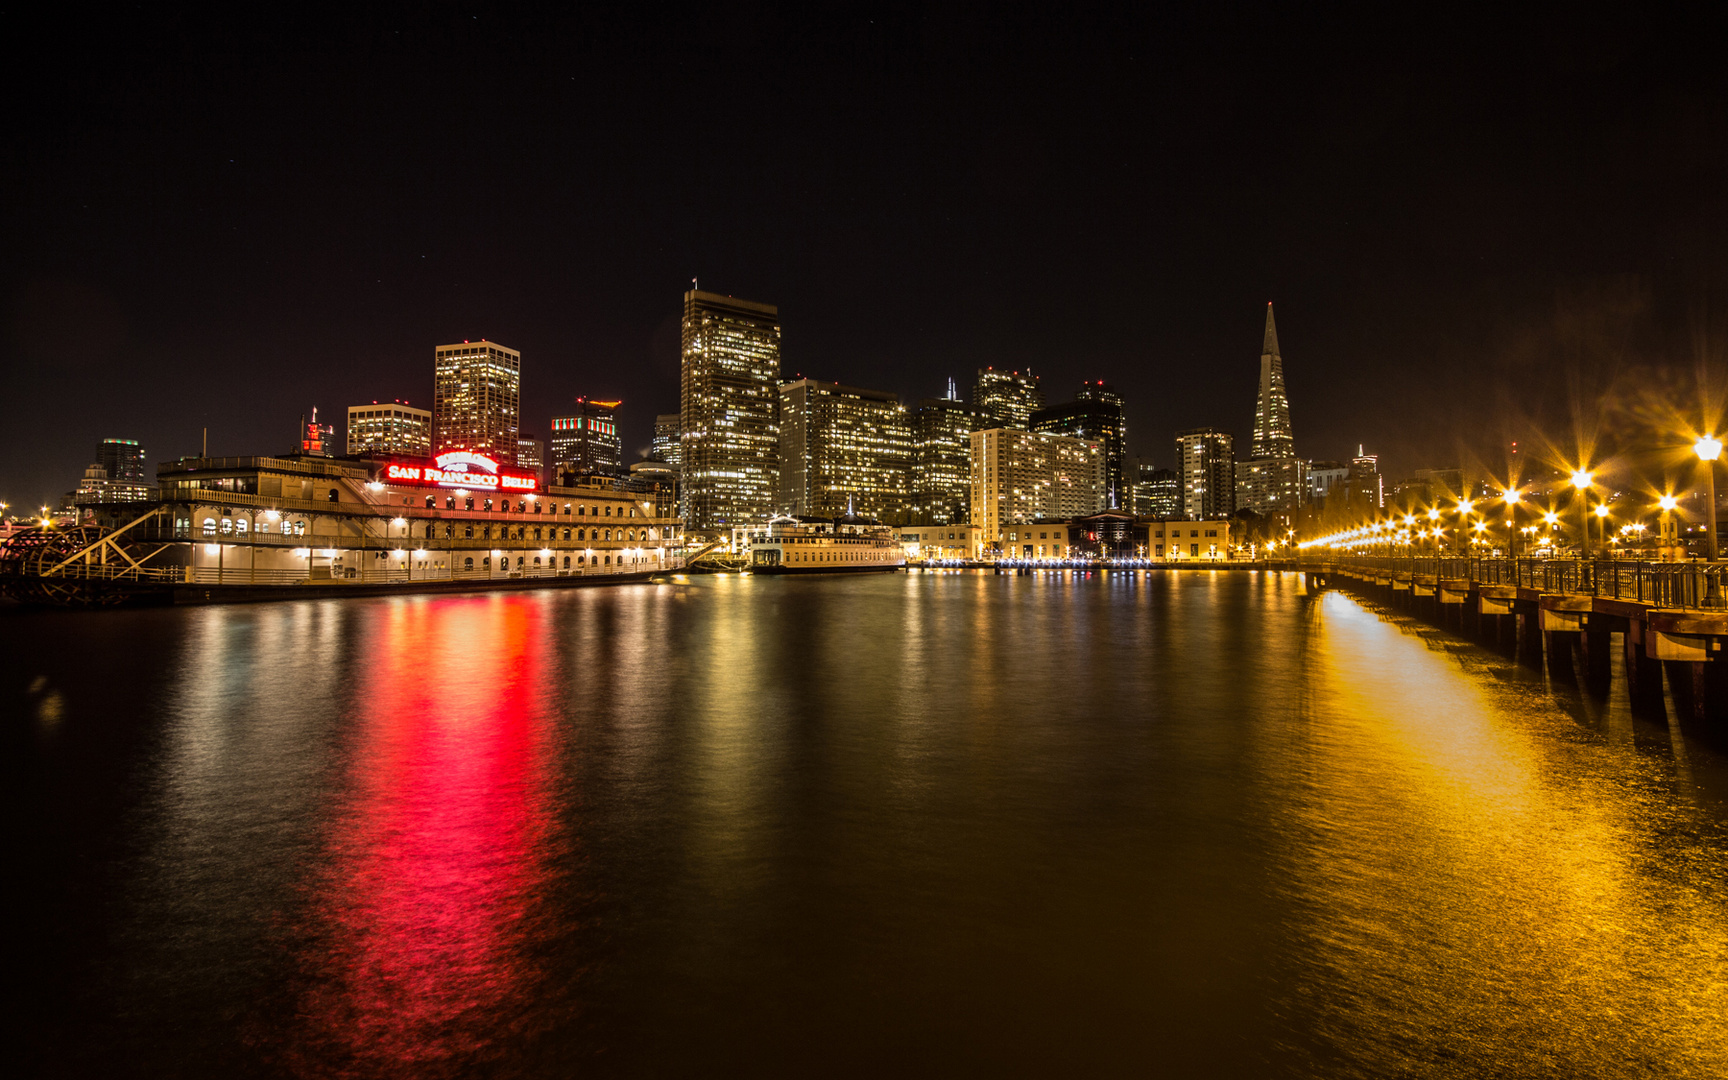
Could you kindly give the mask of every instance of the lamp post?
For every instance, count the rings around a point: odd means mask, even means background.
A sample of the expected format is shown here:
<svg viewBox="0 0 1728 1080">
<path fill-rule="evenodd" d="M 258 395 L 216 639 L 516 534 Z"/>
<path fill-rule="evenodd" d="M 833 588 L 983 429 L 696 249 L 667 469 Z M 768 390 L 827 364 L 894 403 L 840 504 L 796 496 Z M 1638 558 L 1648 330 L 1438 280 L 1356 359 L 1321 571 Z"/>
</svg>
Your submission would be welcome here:
<svg viewBox="0 0 1728 1080">
<path fill-rule="evenodd" d="M 1715 562 L 1718 557 L 1716 503 L 1714 488 L 1714 463 L 1719 457 L 1723 448 L 1723 443 L 1707 433 L 1696 441 L 1693 448 L 1698 457 L 1703 462 L 1707 484 L 1707 548 L 1709 561 Z"/>
<path fill-rule="evenodd" d="M 1610 512 L 1609 506 L 1605 502 L 1597 505 L 1594 511 L 1600 522 L 1599 526 L 1602 542 L 1602 551 L 1605 556 L 1611 554 L 1609 547 L 1609 526 L 1608 519 Z"/>
<path fill-rule="evenodd" d="M 1670 561 L 1677 543 L 1677 531 L 1674 527 L 1672 514 L 1678 503 L 1678 499 L 1668 493 L 1659 498 L 1661 513 L 1659 520 L 1659 541 L 1660 561 Z"/>
<path fill-rule="evenodd" d="M 1517 556 L 1517 507 L 1521 498 L 1521 494 L 1516 488 L 1508 488 L 1503 495 L 1503 499 L 1506 506 L 1508 517 L 1507 523 L 1508 529 L 1508 553 L 1515 560 Z"/>
<path fill-rule="evenodd" d="M 1580 469 L 1571 473 L 1571 481 L 1578 494 L 1581 532 L 1580 541 L 1580 558 L 1588 560 L 1589 555 L 1588 492 L 1592 482 L 1592 475 L 1588 471 Z"/>
</svg>

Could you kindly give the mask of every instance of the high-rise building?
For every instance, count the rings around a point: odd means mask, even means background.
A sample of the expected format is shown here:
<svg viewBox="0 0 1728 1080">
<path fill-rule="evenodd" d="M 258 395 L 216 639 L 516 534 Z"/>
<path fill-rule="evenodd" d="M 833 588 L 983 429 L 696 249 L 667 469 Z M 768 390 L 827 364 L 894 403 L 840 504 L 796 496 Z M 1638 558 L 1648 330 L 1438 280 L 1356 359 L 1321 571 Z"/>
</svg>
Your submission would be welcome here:
<svg viewBox="0 0 1728 1080">
<path fill-rule="evenodd" d="M 104 470 L 110 483 L 122 483 L 127 482 L 141 484 L 146 483 L 146 468 L 145 453 L 137 440 L 113 438 L 106 438 L 99 442 L 96 449 L 96 464 Z"/>
<path fill-rule="evenodd" d="M 1124 421 L 1122 399 L 1107 383 L 1097 381 L 1083 383 L 1073 402 L 1046 407 L 1032 414 L 1030 427 L 1033 431 L 1057 434 L 1101 442 L 1106 455 L 1106 500 L 1110 509 L 1128 508 L 1131 501 L 1131 478 L 1126 475 L 1126 426 Z"/>
<path fill-rule="evenodd" d="M 1290 459 L 1295 456 L 1289 406 L 1271 302 L 1267 306 L 1260 368 L 1259 388 L 1250 451 L 1250 458 Z"/>
<path fill-rule="evenodd" d="M 1306 462 L 1293 458 L 1259 458 L 1235 463 L 1235 508 L 1251 510 L 1262 517 L 1286 518 L 1299 507 L 1306 491 Z"/>
<path fill-rule="evenodd" d="M 777 307 L 694 290 L 684 294 L 680 423 L 683 514 L 687 529 L 712 530 L 763 522 L 772 515 L 778 479 L 780 328 Z"/>
<path fill-rule="evenodd" d="M 1182 511 L 1185 516 L 1197 520 L 1229 517 L 1234 511 L 1235 484 L 1232 435 L 1211 428 L 1201 428 L 1177 433 L 1177 459 L 1181 463 Z"/>
<path fill-rule="evenodd" d="M 433 453 L 459 449 L 484 454 L 500 464 L 516 465 L 520 427 L 520 396 L 521 356 L 517 351 L 486 340 L 438 346 L 436 351 L 433 415 Z"/>
<path fill-rule="evenodd" d="M 599 401 L 578 396 L 573 415 L 553 417 L 550 458 L 555 476 L 573 475 L 620 475 L 624 473 L 621 437 L 618 428 L 615 414 L 621 400 Z"/>
<path fill-rule="evenodd" d="M 918 524 L 965 524 L 970 522 L 971 471 L 970 467 L 971 433 L 988 424 L 980 410 L 951 398 L 921 399 L 911 418 L 913 456 L 910 512 Z"/>
<path fill-rule="evenodd" d="M 432 441 L 432 415 L 429 410 L 414 408 L 405 402 L 395 401 L 386 403 L 373 402 L 368 405 L 349 406 L 347 410 L 347 455 L 367 454 L 430 457 Z"/>
<path fill-rule="evenodd" d="M 660 414 L 655 417 L 654 428 L 649 458 L 668 464 L 677 465 L 681 463 L 680 442 L 680 414 Z"/>
<path fill-rule="evenodd" d="M 894 394 L 804 378 L 780 386 L 779 471 L 776 505 L 778 512 L 800 516 L 833 517 L 849 513 L 899 523 L 905 516 L 911 463 L 911 438 L 906 411 Z"/>
<path fill-rule="evenodd" d="M 1378 455 L 1367 455 L 1359 444 L 1358 455 L 1352 458 L 1347 486 L 1349 504 L 1353 507 L 1376 511 L 1382 509 L 1385 504 L 1383 479 L 1378 469 Z M 1457 491 L 1462 489 L 1461 472 L 1454 470 L 1453 474 L 1460 478 L 1450 490 Z"/>
<path fill-rule="evenodd" d="M 993 368 L 978 369 L 975 385 L 974 406 L 988 417 L 990 426 L 1029 431 L 1032 414 L 1043 407 L 1044 402 L 1037 377 L 1016 372 L 1000 371 Z"/>
<path fill-rule="evenodd" d="M 1150 464 L 1140 464 L 1137 471 L 1138 479 L 1134 486 L 1133 512 L 1137 517 L 1167 519 L 1182 517 L 1182 491 L 1180 477 L 1175 470 L 1154 467 Z"/>
<path fill-rule="evenodd" d="M 1318 502 L 1326 498 L 1335 490 L 1342 491 L 1343 484 L 1348 479 L 1349 469 L 1343 463 L 1335 461 L 1310 461 L 1307 466 L 1306 475 L 1306 497 L 1311 502 Z"/>
<path fill-rule="evenodd" d="M 531 470 L 540 478 L 542 485 L 545 481 L 545 467 L 546 457 L 544 441 L 531 434 L 519 433 L 517 440 L 517 468 Z"/>
<path fill-rule="evenodd" d="M 1249 459 L 1236 464 L 1234 482 L 1236 509 L 1247 509 L 1264 517 L 1286 518 L 1298 508 L 1306 495 L 1305 463 L 1295 457 L 1287 393 L 1272 307 L 1268 302 L 1264 329 L 1258 392 Z"/>
<path fill-rule="evenodd" d="M 309 422 L 303 415 L 299 452 L 304 455 L 328 457 L 335 457 L 337 453 L 336 431 L 333 425 L 320 423 L 317 418 L 317 409 L 314 405 Z"/>
<path fill-rule="evenodd" d="M 1000 428 L 977 430 L 971 433 L 972 523 L 981 527 L 984 543 L 998 543 L 1004 526 L 1044 519 L 1069 519 L 1103 510 L 1105 475 L 1103 444 L 1070 437 Z"/>
</svg>

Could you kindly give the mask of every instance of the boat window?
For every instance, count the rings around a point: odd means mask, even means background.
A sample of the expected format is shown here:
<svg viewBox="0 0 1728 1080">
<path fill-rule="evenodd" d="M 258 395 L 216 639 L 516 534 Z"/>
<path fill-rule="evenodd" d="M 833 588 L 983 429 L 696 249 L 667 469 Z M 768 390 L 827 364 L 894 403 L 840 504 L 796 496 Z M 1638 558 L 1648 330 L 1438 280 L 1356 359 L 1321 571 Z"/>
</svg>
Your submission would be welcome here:
<svg viewBox="0 0 1728 1080">
<path fill-rule="evenodd" d="M 214 518 L 207 518 L 203 520 L 202 528 L 203 534 L 207 536 L 216 534 L 216 524 Z"/>
<path fill-rule="evenodd" d="M 472 557 L 464 558 L 464 570 L 471 571 L 474 569 L 474 561 Z"/>
</svg>

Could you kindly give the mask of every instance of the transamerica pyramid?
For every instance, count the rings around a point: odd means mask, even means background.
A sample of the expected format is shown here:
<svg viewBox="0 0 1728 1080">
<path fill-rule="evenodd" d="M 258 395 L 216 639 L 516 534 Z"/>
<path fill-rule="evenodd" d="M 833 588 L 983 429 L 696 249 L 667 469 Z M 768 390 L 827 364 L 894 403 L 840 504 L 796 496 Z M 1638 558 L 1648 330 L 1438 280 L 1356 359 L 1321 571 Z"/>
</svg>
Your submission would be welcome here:
<svg viewBox="0 0 1728 1080">
<path fill-rule="evenodd" d="M 1267 306 L 1257 404 L 1251 442 L 1251 457 L 1257 459 L 1293 459 L 1295 455 L 1289 407 L 1271 302 Z"/>
</svg>

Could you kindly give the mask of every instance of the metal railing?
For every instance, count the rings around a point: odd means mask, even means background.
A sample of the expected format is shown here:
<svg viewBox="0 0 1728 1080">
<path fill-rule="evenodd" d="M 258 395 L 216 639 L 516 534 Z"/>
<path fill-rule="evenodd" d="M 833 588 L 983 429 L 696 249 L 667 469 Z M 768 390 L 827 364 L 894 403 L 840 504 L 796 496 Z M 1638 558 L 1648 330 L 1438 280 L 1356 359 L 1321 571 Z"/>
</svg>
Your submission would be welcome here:
<svg viewBox="0 0 1728 1080">
<path fill-rule="evenodd" d="M 1434 581 L 1467 580 L 1479 585 L 1515 586 L 1546 593 L 1584 595 L 1629 601 L 1667 608 L 1722 609 L 1728 605 L 1728 563 L 1684 562 L 1657 562 L 1623 559 L 1565 559 L 1470 557 L 1333 556 L 1322 561 L 1341 568 Z"/>
</svg>

